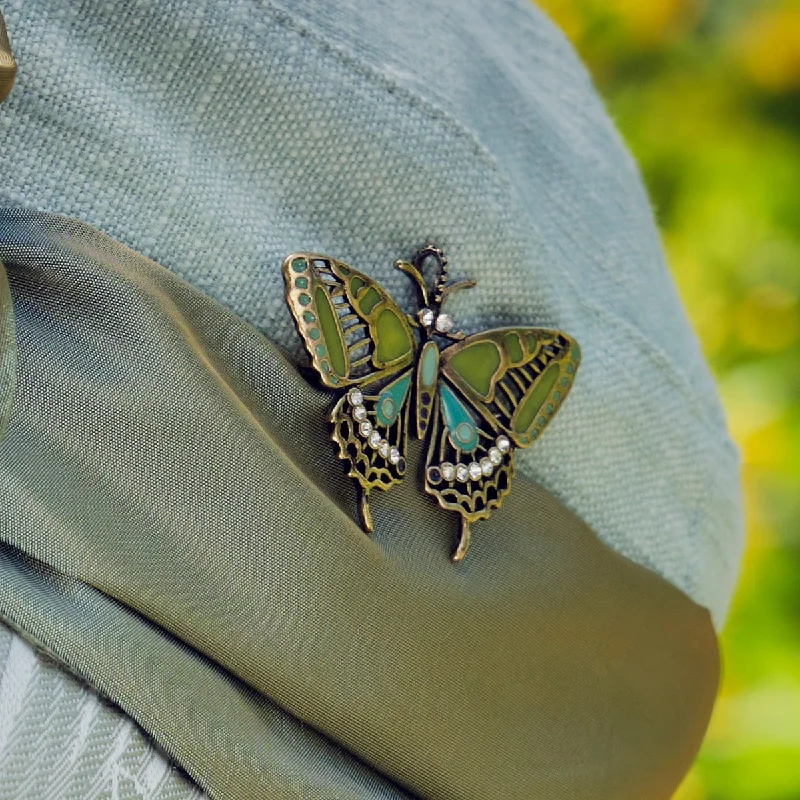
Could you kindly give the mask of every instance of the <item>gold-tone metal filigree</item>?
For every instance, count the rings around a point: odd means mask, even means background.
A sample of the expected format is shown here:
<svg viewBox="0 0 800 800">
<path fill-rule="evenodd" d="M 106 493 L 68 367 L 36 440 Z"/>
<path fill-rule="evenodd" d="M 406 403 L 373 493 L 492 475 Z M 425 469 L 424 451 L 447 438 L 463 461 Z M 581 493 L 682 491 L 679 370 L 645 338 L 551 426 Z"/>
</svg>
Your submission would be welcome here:
<svg viewBox="0 0 800 800">
<path fill-rule="evenodd" d="M 420 250 L 410 262 L 400 260 L 394 265 L 414 281 L 422 304 L 415 317 L 404 314 L 380 284 L 341 261 L 311 253 L 296 253 L 286 257 L 283 266 L 287 302 L 316 371 L 326 387 L 347 390 L 334 405 L 330 418 L 340 458 L 349 464 L 349 475 L 358 483 L 360 522 L 366 532 L 374 530 L 368 496 L 372 489 L 388 490 L 406 476 L 406 445 L 413 405 L 414 435 L 428 441 L 423 477 L 425 490 L 444 508 L 460 513 L 461 521 L 458 543 L 452 557 L 456 562 L 464 558 L 469 548 L 471 523 L 488 517 L 510 491 L 515 447 L 528 447 L 539 437 L 568 394 L 580 362 L 580 349 L 576 341 L 560 331 L 515 326 L 468 335 L 455 329 L 453 321 L 441 306 L 451 292 L 475 286 L 474 281 L 448 282 L 448 264 L 441 250 L 431 245 Z M 434 278 L 429 286 L 424 271 L 428 263 L 434 263 Z"/>
<path fill-rule="evenodd" d="M 2 12 L 0 12 L 0 103 L 2 103 L 11 91 L 15 80 L 17 69 L 17 65 L 12 53 L 7 31 L 3 17 Z"/>
</svg>

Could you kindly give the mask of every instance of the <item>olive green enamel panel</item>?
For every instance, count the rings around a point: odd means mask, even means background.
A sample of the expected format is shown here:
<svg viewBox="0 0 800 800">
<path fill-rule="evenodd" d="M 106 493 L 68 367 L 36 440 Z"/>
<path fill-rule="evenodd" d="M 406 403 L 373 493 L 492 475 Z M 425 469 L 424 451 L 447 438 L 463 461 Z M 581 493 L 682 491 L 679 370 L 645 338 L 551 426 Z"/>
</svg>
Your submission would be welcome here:
<svg viewBox="0 0 800 800">
<path fill-rule="evenodd" d="M 344 377 L 347 373 L 347 363 L 346 350 L 341 326 L 338 321 L 327 292 L 323 287 L 318 286 L 314 296 L 319 316 L 319 321 L 331 366 L 338 375 Z M 320 355 L 325 356 L 324 350 Z M 323 345 L 318 345 L 318 350 Z"/>
<path fill-rule="evenodd" d="M 550 393 L 559 375 L 559 365 L 555 362 L 547 368 L 538 381 L 533 384 L 522 399 L 512 420 L 512 427 L 515 433 L 525 433 L 533 422 L 537 414 Z"/>
<path fill-rule="evenodd" d="M 400 313 L 387 305 L 380 308 L 374 322 L 370 327 L 376 346 L 373 362 L 375 366 L 381 368 L 408 359 L 413 353 L 415 344 L 412 334 Z"/>
<path fill-rule="evenodd" d="M 524 361 L 524 354 L 520 337 L 518 332 L 513 331 L 508 333 L 504 336 L 503 341 L 505 347 L 505 351 L 511 363 L 515 365 Z"/>
<path fill-rule="evenodd" d="M 364 317 L 369 317 L 375 308 L 381 301 L 381 296 L 373 285 L 361 292 L 357 297 L 356 304 L 359 311 Z M 357 284 L 355 278 L 350 285 Z"/>
<path fill-rule="evenodd" d="M 490 396 L 494 380 L 499 372 L 501 364 L 501 354 L 498 346 L 494 341 L 478 339 L 479 340 L 462 348 L 451 357 L 449 364 L 451 369 L 476 393 L 485 399 Z"/>
</svg>

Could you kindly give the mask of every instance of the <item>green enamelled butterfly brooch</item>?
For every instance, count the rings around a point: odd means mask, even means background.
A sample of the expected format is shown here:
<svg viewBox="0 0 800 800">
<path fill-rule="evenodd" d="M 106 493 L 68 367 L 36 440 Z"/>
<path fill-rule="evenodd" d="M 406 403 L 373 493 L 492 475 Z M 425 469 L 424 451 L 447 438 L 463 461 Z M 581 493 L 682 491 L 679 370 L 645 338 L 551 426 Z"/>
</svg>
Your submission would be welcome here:
<svg viewBox="0 0 800 800">
<path fill-rule="evenodd" d="M 283 266 L 287 302 L 314 367 L 325 387 L 344 391 L 329 416 L 341 459 L 349 463 L 349 476 L 358 482 L 360 523 L 368 534 L 374 529 L 368 499 L 372 489 L 388 490 L 405 478 L 409 423 L 418 439 L 428 438 L 423 476 L 425 492 L 434 496 L 442 507 L 461 514 L 460 536 L 452 560 L 462 561 L 469 548 L 471 522 L 487 518 L 510 491 L 514 448 L 531 446 L 557 412 L 571 388 L 581 358 L 577 341 L 557 330 L 523 327 L 500 328 L 470 335 L 454 330 L 452 318 L 441 310 L 445 299 L 454 291 L 475 286 L 475 281 L 448 282 L 448 264 L 441 250 L 429 245 L 418 252 L 411 262 L 397 261 L 395 265 L 415 282 L 423 305 L 416 317 L 403 313 L 381 284 L 342 262 L 320 254 L 295 253 L 286 257 Z M 422 268 L 432 261 L 436 265 L 431 288 L 427 284 Z"/>
</svg>

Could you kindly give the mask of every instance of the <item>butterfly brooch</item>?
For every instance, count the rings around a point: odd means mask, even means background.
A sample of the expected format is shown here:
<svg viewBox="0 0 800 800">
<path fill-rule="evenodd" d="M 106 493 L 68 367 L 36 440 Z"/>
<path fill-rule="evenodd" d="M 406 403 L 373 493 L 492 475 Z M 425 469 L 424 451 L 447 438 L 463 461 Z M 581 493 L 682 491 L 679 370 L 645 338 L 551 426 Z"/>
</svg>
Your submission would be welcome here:
<svg viewBox="0 0 800 800">
<path fill-rule="evenodd" d="M 367 534 L 374 529 L 368 498 L 372 489 L 388 490 L 405 478 L 409 424 L 418 439 L 428 439 L 422 480 L 426 492 L 434 496 L 441 507 L 461 514 L 460 534 L 452 559 L 460 562 L 468 552 L 471 522 L 487 518 L 510 491 L 514 449 L 532 445 L 564 402 L 581 361 L 579 344 L 560 331 L 527 327 L 506 327 L 468 335 L 454 329 L 453 319 L 441 309 L 447 297 L 454 291 L 476 286 L 474 280 L 448 281 L 448 263 L 440 249 L 427 245 L 410 262 L 399 260 L 394 265 L 414 281 L 423 305 L 415 317 L 404 313 L 379 283 L 341 261 L 319 254 L 293 253 L 283 263 L 286 300 L 317 374 L 326 387 L 343 391 L 330 413 L 333 439 L 358 486 L 360 524 Z M 430 263 L 435 268 L 431 287 L 422 272 Z"/>
</svg>

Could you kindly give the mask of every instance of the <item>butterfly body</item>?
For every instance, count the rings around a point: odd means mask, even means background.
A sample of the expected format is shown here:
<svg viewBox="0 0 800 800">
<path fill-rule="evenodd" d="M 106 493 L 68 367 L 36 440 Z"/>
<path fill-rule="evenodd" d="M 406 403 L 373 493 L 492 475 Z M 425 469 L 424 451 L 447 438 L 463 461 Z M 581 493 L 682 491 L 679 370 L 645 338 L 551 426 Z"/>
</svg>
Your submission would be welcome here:
<svg viewBox="0 0 800 800">
<path fill-rule="evenodd" d="M 453 560 L 460 560 L 467 554 L 471 522 L 487 518 L 510 491 L 514 448 L 531 446 L 555 414 L 569 391 L 581 358 L 578 343 L 562 332 L 542 328 L 508 327 L 466 336 L 454 330 L 451 318 L 440 310 L 445 297 L 453 291 L 475 285 L 470 281 L 447 283 L 447 263 L 439 249 L 430 246 L 418 252 L 412 262 L 397 261 L 396 266 L 415 280 L 423 305 L 415 318 L 403 313 L 379 283 L 340 261 L 312 253 L 294 253 L 283 264 L 287 303 L 321 382 L 332 389 L 346 389 L 329 415 L 340 458 L 349 463 L 349 475 L 358 482 L 361 525 L 369 533 L 373 527 L 368 497 L 372 488 L 387 490 L 405 478 L 408 435 L 427 440 L 423 478 L 425 491 L 435 497 L 442 507 L 461 514 L 461 529 Z M 423 265 L 432 258 L 438 269 L 431 288 L 423 277 Z"/>
</svg>

